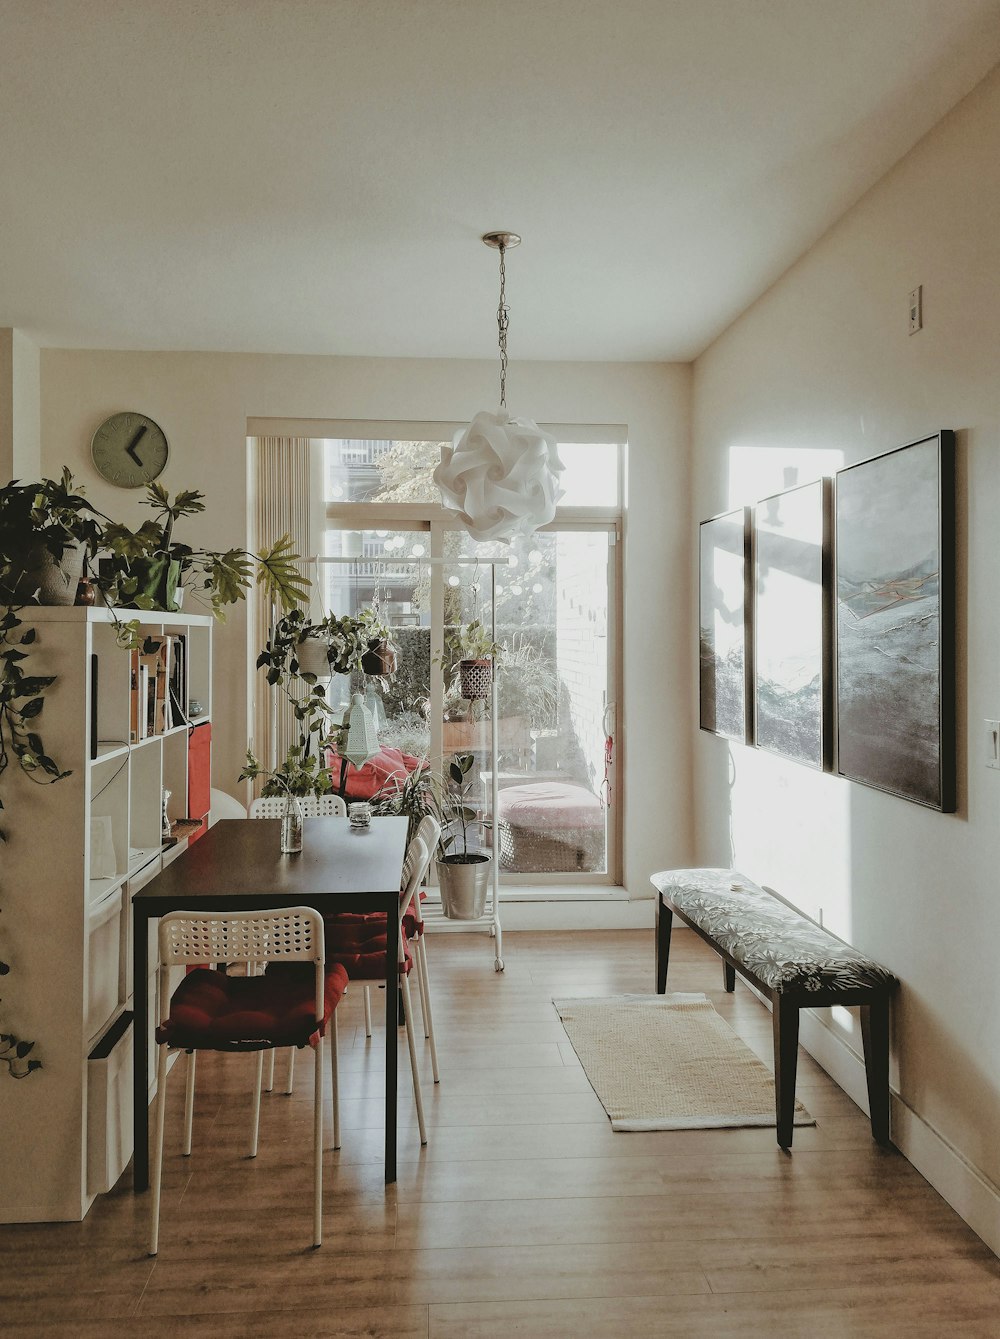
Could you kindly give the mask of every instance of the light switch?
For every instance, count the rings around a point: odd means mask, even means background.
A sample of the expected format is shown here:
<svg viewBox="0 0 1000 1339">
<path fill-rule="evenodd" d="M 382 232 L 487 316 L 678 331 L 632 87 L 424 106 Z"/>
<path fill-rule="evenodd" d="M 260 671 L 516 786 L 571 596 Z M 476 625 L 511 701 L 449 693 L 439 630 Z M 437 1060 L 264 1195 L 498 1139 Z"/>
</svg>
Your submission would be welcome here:
<svg viewBox="0 0 1000 1339">
<path fill-rule="evenodd" d="M 986 731 L 985 743 L 986 747 L 986 763 L 987 767 L 1000 770 L 1000 721 L 987 719 L 984 723 Z"/>
</svg>

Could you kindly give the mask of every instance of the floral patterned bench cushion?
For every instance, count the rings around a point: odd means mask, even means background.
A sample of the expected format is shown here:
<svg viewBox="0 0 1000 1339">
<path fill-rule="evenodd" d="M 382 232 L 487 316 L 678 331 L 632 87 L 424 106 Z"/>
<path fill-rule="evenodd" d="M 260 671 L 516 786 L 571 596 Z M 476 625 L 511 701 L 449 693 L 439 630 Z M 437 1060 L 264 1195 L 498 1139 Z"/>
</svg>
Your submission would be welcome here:
<svg viewBox="0 0 1000 1339">
<path fill-rule="evenodd" d="M 668 897 L 671 903 L 767 988 L 782 991 L 848 990 L 896 984 L 889 971 L 764 890 L 734 869 L 682 869 L 662 871 L 650 877 L 654 886 Z"/>
</svg>

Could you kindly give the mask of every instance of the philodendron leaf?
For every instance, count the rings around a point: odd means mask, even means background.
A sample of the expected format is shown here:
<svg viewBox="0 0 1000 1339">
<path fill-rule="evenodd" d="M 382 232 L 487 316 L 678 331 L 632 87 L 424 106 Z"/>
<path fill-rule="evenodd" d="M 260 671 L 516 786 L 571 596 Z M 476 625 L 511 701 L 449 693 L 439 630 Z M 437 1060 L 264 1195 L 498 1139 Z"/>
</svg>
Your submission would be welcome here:
<svg viewBox="0 0 1000 1339">
<path fill-rule="evenodd" d="M 285 611 L 295 610 L 307 598 L 311 583 L 296 567 L 302 556 L 293 550 L 291 537 L 286 533 L 270 548 L 261 549 L 256 555 L 258 560 L 257 581 L 272 598 L 276 599 Z"/>
</svg>

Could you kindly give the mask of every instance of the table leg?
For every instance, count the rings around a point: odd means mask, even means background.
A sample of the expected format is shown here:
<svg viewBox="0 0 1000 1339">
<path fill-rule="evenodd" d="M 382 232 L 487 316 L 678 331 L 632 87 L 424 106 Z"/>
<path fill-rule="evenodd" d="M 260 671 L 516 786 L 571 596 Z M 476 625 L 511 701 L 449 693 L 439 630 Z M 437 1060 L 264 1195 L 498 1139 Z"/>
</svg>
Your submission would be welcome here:
<svg viewBox="0 0 1000 1339">
<path fill-rule="evenodd" d="M 397 1123 L 397 1052 L 398 1032 L 397 1009 L 398 977 L 398 939 L 400 931 L 397 905 L 395 899 L 387 912 L 385 1000 L 385 1183 L 390 1184 L 396 1181 Z"/>
<path fill-rule="evenodd" d="M 146 966 L 147 958 L 148 917 L 133 903 L 133 1120 L 134 1142 L 133 1167 L 133 1189 L 136 1193 L 147 1190 L 149 1185 L 148 1126 L 147 1039 L 148 1035 Z"/>
</svg>

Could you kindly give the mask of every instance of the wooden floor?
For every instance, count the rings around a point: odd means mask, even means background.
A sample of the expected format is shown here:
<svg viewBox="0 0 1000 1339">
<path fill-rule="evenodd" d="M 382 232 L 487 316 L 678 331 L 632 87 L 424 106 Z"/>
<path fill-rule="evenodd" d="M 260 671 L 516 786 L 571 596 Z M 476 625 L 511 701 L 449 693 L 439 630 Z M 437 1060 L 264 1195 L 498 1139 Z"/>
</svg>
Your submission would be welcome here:
<svg viewBox="0 0 1000 1339">
<path fill-rule="evenodd" d="M 791 1157 L 777 1149 L 773 1130 L 613 1134 L 549 1002 L 558 995 L 649 992 L 653 983 L 652 932 L 508 933 L 504 945 L 507 972 L 497 977 L 485 935 L 438 935 L 429 945 L 443 1082 L 433 1090 L 425 1057 L 429 1145 L 420 1151 L 408 1084 L 401 1093 L 400 1176 L 395 1188 L 382 1185 L 382 1049 L 364 1039 L 359 989 L 340 1005 L 344 1149 L 326 1156 L 325 1246 L 309 1250 L 311 1073 L 302 1065 L 294 1097 L 265 1097 L 260 1156 L 247 1161 L 249 1058 L 202 1056 L 192 1158 L 179 1156 L 183 1085 L 178 1068 L 171 1085 L 160 1251 L 155 1262 L 145 1255 L 149 1195 L 132 1197 L 130 1175 L 80 1223 L 0 1228 L 0 1334 L 23 1336 L 268 1336 L 418 1336 L 435 1339 L 514 1335 L 563 1339 L 736 1339 L 876 1339 L 1000 1335 L 1000 1263 L 900 1155 L 873 1146 L 866 1119 L 810 1059 L 801 1054 L 798 1092 L 819 1123 L 797 1131 Z M 740 1034 L 770 1063 L 770 1015 L 743 986 L 725 996 L 720 963 L 689 931 L 675 933 L 670 988 L 706 991 Z"/>
</svg>

